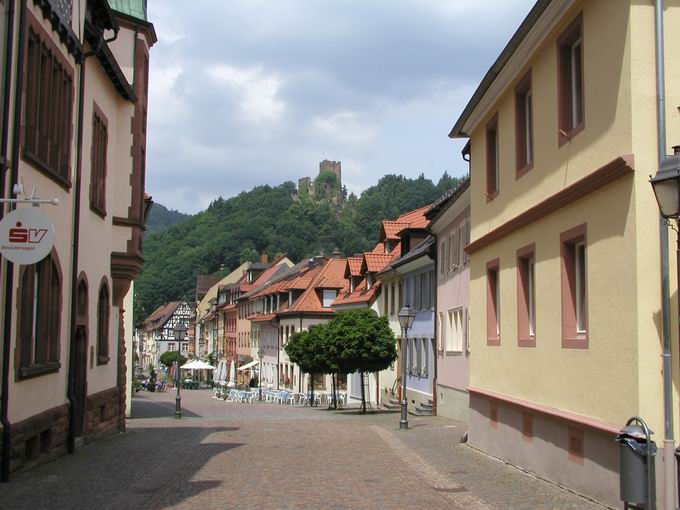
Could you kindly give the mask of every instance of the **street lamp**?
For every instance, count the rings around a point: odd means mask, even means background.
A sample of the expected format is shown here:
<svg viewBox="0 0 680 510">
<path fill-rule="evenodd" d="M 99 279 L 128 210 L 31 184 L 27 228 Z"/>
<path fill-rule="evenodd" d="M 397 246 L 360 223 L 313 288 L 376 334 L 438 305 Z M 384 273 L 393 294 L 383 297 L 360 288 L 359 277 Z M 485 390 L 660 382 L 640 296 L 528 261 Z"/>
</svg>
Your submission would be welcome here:
<svg viewBox="0 0 680 510">
<path fill-rule="evenodd" d="M 259 360 L 259 372 L 258 377 L 259 395 L 259 399 L 261 402 L 262 398 L 262 359 L 264 354 L 264 350 L 261 346 L 257 352 L 257 353 Z"/>
<path fill-rule="evenodd" d="M 407 409 L 406 386 L 406 377 L 407 373 L 406 369 L 407 363 L 407 349 L 406 345 L 407 339 L 407 331 L 412 328 L 415 317 L 415 314 L 408 305 L 402 308 L 398 314 L 398 318 L 402 333 L 401 336 L 401 354 L 402 374 L 401 391 L 402 395 L 401 406 L 401 410 L 400 429 L 408 429 Z"/>
<path fill-rule="evenodd" d="M 663 321 L 664 329 L 662 351 L 664 399 L 664 459 L 672 459 L 672 454 L 675 444 L 673 433 L 672 361 L 671 356 L 670 333 L 666 325 L 671 323 L 667 310 L 670 310 L 668 247 L 668 242 L 662 237 L 662 277 Z M 660 167 L 655 176 L 650 178 L 651 183 L 661 215 L 666 221 L 667 225 L 672 227 L 677 233 L 680 216 L 680 146 L 675 145 L 673 156 L 665 156 L 665 151 L 660 150 Z M 664 469 L 665 499 L 671 501 L 675 499 L 670 497 L 672 493 L 671 482 L 674 476 L 671 462 L 665 461 Z M 680 235 L 676 235 L 676 269 L 680 272 Z M 675 476 L 680 483 L 680 463 L 676 468 Z M 675 457 L 680 459 L 680 447 L 675 450 Z M 678 286 L 680 290 L 680 273 L 677 273 Z M 673 503 L 667 503 L 666 508 L 672 508 Z M 675 220 L 676 226 L 671 225 L 671 220 Z M 666 141 L 664 136 L 661 140 Z"/>
<path fill-rule="evenodd" d="M 175 419 L 181 419 L 182 415 L 181 408 L 181 397 L 180 393 L 181 379 L 181 369 L 179 363 L 179 355 L 176 363 L 175 377 L 176 383 L 176 394 Z M 182 323 L 178 323 L 174 328 L 174 338 L 178 343 L 178 354 L 181 354 L 181 344 L 185 336 L 188 329 L 186 325 Z"/>
</svg>

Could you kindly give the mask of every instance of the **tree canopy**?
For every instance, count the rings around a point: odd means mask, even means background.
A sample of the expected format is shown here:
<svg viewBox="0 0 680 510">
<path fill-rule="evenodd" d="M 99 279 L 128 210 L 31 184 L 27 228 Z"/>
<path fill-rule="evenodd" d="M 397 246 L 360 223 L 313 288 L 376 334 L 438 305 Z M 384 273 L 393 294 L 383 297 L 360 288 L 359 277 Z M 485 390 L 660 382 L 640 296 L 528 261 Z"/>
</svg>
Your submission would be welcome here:
<svg viewBox="0 0 680 510">
<path fill-rule="evenodd" d="M 149 313 L 165 302 L 193 296 L 197 274 L 214 274 L 221 266 L 233 268 L 265 251 L 271 256 L 275 253 L 284 253 L 292 260 L 297 261 L 321 252 L 330 253 L 337 247 L 345 256 L 371 249 L 376 240 L 381 220 L 395 218 L 403 213 L 431 203 L 460 181 L 445 173 L 436 185 L 422 175 L 415 179 L 394 175 L 386 175 L 376 185 L 365 190 L 360 197 L 350 194 L 344 202 L 336 203 L 326 200 L 316 201 L 306 195 L 298 196 L 295 184 L 286 182 L 278 186 L 259 186 L 229 199 L 220 198 L 211 203 L 208 209 L 169 226 L 162 231 L 148 235 L 145 241 L 145 266 L 135 282 L 141 309 Z M 152 210 L 162 211 L 162 206 L 156 205 Z"/>
<path fill-rule="evenodd" d="M 161 354 L 160 359 L 160 363 L 169 368 L 170 368 L 175 361 L 177 361 L 180 367 L 187 362 L 187 358 L 181 355 L 179 351 L 166 351 L 165 353 Z"/>
</svg>

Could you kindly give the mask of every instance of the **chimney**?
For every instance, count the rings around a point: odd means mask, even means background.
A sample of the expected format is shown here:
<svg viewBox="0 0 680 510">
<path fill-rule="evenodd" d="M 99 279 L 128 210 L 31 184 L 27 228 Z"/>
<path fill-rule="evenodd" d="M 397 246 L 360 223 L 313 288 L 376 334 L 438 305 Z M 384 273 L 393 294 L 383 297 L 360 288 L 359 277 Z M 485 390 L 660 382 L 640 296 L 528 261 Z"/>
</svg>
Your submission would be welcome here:
<svg viewBox="0 0 680 510">
<path fill-rule="evenodd" d="M 337 247 L 336 247 L 332 253 L 331 254 L 331 258 L 339 259 L 343 257 L 342 256 L 341 253 Z"/>
<path fill-rule="evenodd" d="M 268 263 L 268 256 L 266 251 L 264 249 L 263 252 L 261 254 L 261 263 L 265 264 Z"/>
</svg>

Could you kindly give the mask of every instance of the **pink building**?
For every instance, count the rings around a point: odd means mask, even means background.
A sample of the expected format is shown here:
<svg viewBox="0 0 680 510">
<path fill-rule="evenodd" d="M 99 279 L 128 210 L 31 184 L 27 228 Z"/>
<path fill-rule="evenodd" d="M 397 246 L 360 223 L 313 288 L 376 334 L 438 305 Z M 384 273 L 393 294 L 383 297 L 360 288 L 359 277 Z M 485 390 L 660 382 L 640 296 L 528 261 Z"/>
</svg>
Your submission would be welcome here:
<svg viewBox="0 0 680 510">
<path fill-rule="evenodd" d="M 469 286 L 470 278 L 468 257 L 464 250 L 465 245 L 469 243 L 470 229 L 470 209 L 469 178 L 438 200 L 427 213 L 427 218 L 431 220 L 430 230 L 437 240 L 437 295 L 435 319 L 437 371 L 436 382 L 436 409 L 438 415 L 467 422 L 469 399 L 467 388 L 470 374 L 469 361 L 468 323 L 470 314 Z"/>
</svg>

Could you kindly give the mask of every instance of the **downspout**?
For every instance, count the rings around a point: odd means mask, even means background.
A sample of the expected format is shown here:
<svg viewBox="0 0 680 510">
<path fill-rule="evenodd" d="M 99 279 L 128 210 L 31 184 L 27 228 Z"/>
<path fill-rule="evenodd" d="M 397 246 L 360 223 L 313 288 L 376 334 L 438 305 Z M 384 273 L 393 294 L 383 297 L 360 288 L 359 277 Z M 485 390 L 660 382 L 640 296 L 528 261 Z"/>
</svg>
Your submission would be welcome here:
<svg viewBox="0 0 680 510">
<path fill-rule="evenodd" d="M 664 509 L 669 510 L 675 509 L 675 488 L 677 483 L 675 465 L 673 418 L 672 369 L 671 348 L 670 313 L 669 267 L 669 239 L 668 228 L 665 221 L 660 217 L 659 225 L 660 239 L 660 267 L 661 271 L 662 335 L 663 392 L 664 406 Z M 658 160 L 660 164 L 666 157 L 665 79 L 664 32 L 664 23 L 663 16 L 664 0 L 655 0 L 656 86 L 657 100 Z"/>
<path fill-rule="evenodd" d="M 81 55 L 80 63 L 77 122 L 75 176 L 73 186 L 74 191 L 73 202 L 73 223 L 71 253 L 71 271 L 70 318 L 69 367 L 67 386 L 67 398 L 69 402 L 69 425 L 67 447 L 69 453 L 73 453 L 75 449 L 75 426 L 77 402 L 75 394 L 75 367 L 76 345 L 76 322 L 79 249 L 80 215 L 82 163 L 83 126 L 84 116 L 84 89 L 86 73 L 86 63 L 87 59 L 98 54 L 106 42 L 114 41 L 119 33 L 116 29 L 113 37 L 106 41 L 101 33 L 96 46 L 92 50 Z"/>
<path fill-rule="evenodd" d="M 4 482 L 8 482 L 9 478 L 11 447 L 11 425 L 8 412 L 9 406 L 9 369 L 10 361 L 13 272 L 13 264 L 6 260 L 5 278 L 6 282 L 5 291 L 5 304 L 3 322 L 2 377 L 2 390 L 0 396 L 0 422 L 3 428 L 2 459 L 0 470 L 0 479 Z M 14 30 L 15 0 L 9 0 L 7 15 L 7 40 L 5 58 L 5 71 L 1 144 L 0 153 L 2 171 L 0 175 L 0 196 L 5 197 L 5 183 L 8 166 L 7 157 L 9 133 L 9 109 L 11 101 L 11 76 Z M 19 29 L 19 39 L 15 91 L 15 110 L 13 130 L 12 165 L 8 189 L 11 197 L 13 185 L 18 180 L 19 138 L 21 115 L 21 101 L 23 89 L 24 45 L 26 26 L 26 0 L 22 0 L 20 8 Z M 0 206 L 0 219 L 4 214 L 4 208 Z M 9 204 L 10 212 L 13 206 Z"/>
<path fill-rule="evenodd" d="M 434 368 L 433 391 L 433 414 L 438 416 L 438 352 L 437 345 L 438 319 L 437 305 L 438 303 L 438 271 L 439 261 L 437 256 L 439 252 L 438 247 L 438 240 L 436 234 L 430 231 L 430 235 L 434 238 L 434 280 L 435 284 L 434 295 L 434 344 L 433 348 L 434 356 Z"/>
</svg>

